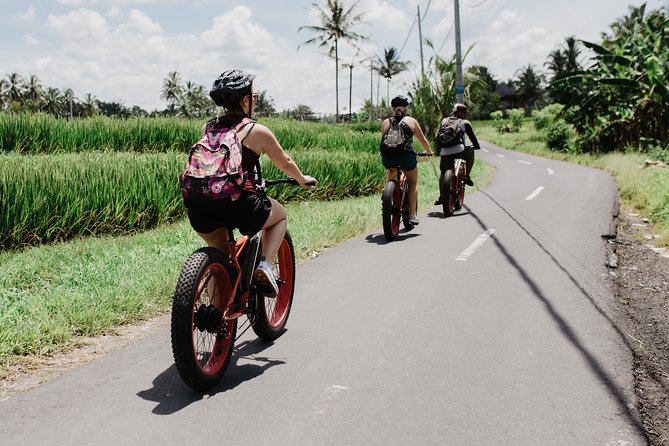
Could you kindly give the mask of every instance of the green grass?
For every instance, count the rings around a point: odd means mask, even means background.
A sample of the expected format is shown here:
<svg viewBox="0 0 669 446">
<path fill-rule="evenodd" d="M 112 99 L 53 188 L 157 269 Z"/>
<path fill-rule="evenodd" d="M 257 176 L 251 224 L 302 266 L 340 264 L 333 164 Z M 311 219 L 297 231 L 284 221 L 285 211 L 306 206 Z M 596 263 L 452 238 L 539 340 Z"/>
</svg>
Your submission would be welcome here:
<svg viewBox="0 0 669 446">
<path fill-rule="evenodd" d="M 644 168 L 645 155 L 637 153 L 613 153 L 604 155 L 584 154 L 571 154 L 553 151 L 546 148 L 541 132 L 537 131 L 528 119 L 518 133 L 498 133 L 490 121 L 473 123 L 478 138 L 507 149 L 520 151 L 544 157 L 576 163 L 606 170 L 612 174 L 617 181 L 622 208 L 633 210 L 648 218 L 654 226 L 653 230 L 660 236 L 655 243 L 659 246 L 669 246 L 669 168 Z"/>
<path fill-rule="evenodd" d="M 0 252 L 0 378 L 19 355 L 50 354 L 71 347 L 78 337 L 113 333 L 119 325 L 142 320 L 168 311 L 176 279 L 187 256 L 203 244 L 185 220 L 174 224 L 164 225 L 154 230 L 131 236 L 77 239 L 68 242 L 31 248 L 20 252 Z M 326 202 L 312 201 L 288 203 L 289 227 L 295 243 L 298 261 L 303 261 L 316 253 L 350 239 L 380 228 L 381 224 L 380 188 L 374 195 Z M 419 202 L 423 210 L 431 208 L 438 195 L 437 181 L 438 158 L 420 162 Z M 477 186 L 482 187 L 493 177 L 493 170 L 477 162 L 473 174 Z"/>
</svg>

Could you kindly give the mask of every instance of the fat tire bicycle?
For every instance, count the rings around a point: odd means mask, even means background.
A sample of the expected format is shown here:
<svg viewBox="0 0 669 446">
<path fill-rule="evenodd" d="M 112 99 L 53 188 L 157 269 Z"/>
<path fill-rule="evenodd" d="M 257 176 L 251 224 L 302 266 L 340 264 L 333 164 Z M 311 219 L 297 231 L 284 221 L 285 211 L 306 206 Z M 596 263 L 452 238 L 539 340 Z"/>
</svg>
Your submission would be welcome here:
<svg viewBox="0 0 669 446">
<path fill-rule="evenodd" d="M 453 215 L 455 211 L 460 210 L 464 202 L 465 192 L 465 177 L 467 173 L 467 168 L 465 160 L 458 158 L 453 158 L 452 161 L 453 166 L 445 170 L 441 187 L 441 197 L 443 213 L 445 217 L 449 217 Z"/>
<path fill-rule="evenodd" d="M 382 192 L 382 216 L 384 236 L 389 241 L 395 241 L 398 237 L 401 221 L 407 231 L 413 229 L 414 225 L 410 221 L 410 205 L 408 197 L 408 182 L 405 174 L 403 170 L 400 166 L 395 166 L 397 173 L 395 177 L 386 183 Z M 431 156 L 427 153 L 415 153 L 419 156 Z M 415 206 L 418 207 L 418 199 Z"/>
<path fill-rule="evenodd" d="M 253 281 L 253 274 L 259 263 L 261 252 L 261 241 L 259 232 L 251 236 L 242 235 L 235 240 L 233 230 L 228 230 L 227 253 L 211 247 L 203 247 L 192 253 L 185 263 L 178 280 L 173 298 L 171 321 L 171 340 L 174 359 L 178 373 L 187 385 L 199 391 L 210 389 L 221 380 L 230 362 L 235 342 L 250 326 L 258 337 L 267 341 L 275 340 L 283 334 L 292 307 L 295 284 L 295 254 L 292 239 L 287 230 L 273 263 L 273 270 L 279 290 L 277 298 L 268 298 L 260 293 Z M 282 184 L 299 185 L 292 177 L 276 180 L 263 180 L 260 187 Z M 243 314 L 248 317 L 238 328 L 238 321 Z"/>
</svg>

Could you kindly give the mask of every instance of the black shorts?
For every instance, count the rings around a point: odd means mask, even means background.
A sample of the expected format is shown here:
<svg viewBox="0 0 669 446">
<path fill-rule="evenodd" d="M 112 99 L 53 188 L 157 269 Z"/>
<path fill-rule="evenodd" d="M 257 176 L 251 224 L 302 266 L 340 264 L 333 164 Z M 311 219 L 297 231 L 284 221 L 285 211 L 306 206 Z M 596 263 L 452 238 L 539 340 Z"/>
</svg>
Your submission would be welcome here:
<svg viewBox="0 0 669 446">
<path fill-rule="evenodd" d="M 195 231 L 206 234 L 223 227 L 230 229 L 238 229 L 243 235 L 251 235 L 260 231 L 269 217 L 271 209 L 271 202 L 265 194 L 257 194 L 247 191 L 243 191 L 239 199 L 234 201 L 227 199 L 202 202 L 186 202 L 190 223 Z"/>
</svg>

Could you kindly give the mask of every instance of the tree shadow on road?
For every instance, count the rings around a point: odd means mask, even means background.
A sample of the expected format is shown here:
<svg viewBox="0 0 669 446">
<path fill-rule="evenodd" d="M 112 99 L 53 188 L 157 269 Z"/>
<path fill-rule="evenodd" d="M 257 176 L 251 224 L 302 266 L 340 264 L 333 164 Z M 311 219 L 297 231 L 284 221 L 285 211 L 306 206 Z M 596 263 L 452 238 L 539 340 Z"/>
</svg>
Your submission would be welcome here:
<svg viewBox="0 0 669 446">
<path fill-rule="evenodd" d="M 273 344 L 257 339 L 242 342 L 236 347 L 222 380 L 216 387 L 204 392 L 199 392 L 189 387 L 182 381 L 174 364 L 160 374 L 154 379 L 152 388 L 138 392 L 137 395 L 145 400 L 157 402 L 157 406 L 151 412 L 158 415 L 168 415 L 179 411 L 195 402 L 232 389 L 245 382 L 253 379 L 261 375 L 270 368 L 285 363 L 285 361 L 256 355 Z M 249 363 L 237 366 L 237 362 L 241 358 L 256 362 L 256 364 Z"/>
</svg>

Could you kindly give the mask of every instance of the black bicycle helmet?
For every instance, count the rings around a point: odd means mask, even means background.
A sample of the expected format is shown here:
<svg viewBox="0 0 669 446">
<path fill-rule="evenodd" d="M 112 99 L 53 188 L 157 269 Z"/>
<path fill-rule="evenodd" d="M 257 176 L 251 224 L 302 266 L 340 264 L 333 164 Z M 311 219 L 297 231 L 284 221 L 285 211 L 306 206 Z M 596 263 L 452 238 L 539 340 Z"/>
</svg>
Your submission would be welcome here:
<svg viewBox="0 0 669 446">
<path fill-rule="evenodd" d="M 250 94 L 251 90 L 251 84 L 256 76 L 236 69 L 228 70 L 220 74 L 218 78 L 214 81 L 210 91 L 210 96 L 215 103 L 220 106 L 228 105 L 232 102 L 236 102 L 246 94 Z"/>
<path fill-rule="evenodd" d="M 409 101 L 405 96 L 399 95 L 397 96 L 391 100 L 391 107 L 393 108 L 401 106 L 405 107 L 409 105 Z"/>
</svg>

